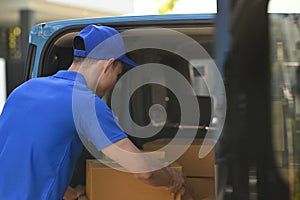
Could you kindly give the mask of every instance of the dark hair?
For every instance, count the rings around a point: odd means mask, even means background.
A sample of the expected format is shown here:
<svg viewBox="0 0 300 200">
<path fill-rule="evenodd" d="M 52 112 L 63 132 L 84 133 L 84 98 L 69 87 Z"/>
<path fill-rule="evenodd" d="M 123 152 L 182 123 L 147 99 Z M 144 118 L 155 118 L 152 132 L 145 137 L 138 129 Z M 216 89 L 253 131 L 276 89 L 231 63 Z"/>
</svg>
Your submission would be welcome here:
<svg viewBox="0 0 300 200">
<path fill-rule="evenodd" d="M 112 64 L 112 69 L 115 69 L 118 63 L 123 61 L 119 60 L 114 60 L 114 62 Z"/>
<path fill-rule="evenodd" d="M 83 57 L 74 56 L 73 59 L 73 63 L 81 63 L 85 62 L 87 65 L 91 65 L 96 63 L 98 60 L 96 59 L 91 58 Z"/>
<path fill-rule="evenodd" d="M 83 57 L 74 56 L 73 61 L 73 63 L 81 63 L 85 62 L 87 65 L 91 65 L 96 63 L 98 60 L 93 58 L 89 58 Z M 119 60 L 114 60 L 114 62 L 112 64 L 112 69 L 115 69 L 118 63 L 123 61 Z"/>
</svg>

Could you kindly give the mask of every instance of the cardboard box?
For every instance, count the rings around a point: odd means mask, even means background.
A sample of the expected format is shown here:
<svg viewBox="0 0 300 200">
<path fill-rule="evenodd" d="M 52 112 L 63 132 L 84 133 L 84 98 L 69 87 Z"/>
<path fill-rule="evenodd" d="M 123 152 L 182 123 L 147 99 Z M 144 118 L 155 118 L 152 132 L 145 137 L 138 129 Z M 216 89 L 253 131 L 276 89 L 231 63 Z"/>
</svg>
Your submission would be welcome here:
<svg viewBox="0 0 300 200">
<path fill-rule="evenodd" d="M 176 162 L 177 163 L 183 167 L 183 172 L 185 176 L 202 177 L 214 177 L 215 175 L 214 164 L 215 166 L 215 153 L 213 149 L 205 158 L 201 159 L 198 156 L 200 148 L 204 140 L 200 139 L 195 139 L 194 141 L 185 152 L 182 156 L 177 159 Z M 157 150 L 161 148 L 170 142 L 170 139 L 160 139 L 147 143 L 146 142 L 143 146 L 143 151 L 153 151 Z M 168 154 L 170 154 L 170 152 L 165 152 L 165 157 L 168 158 Z"/>
<path fill-rule="evenodd" d="M 186 181 L 186 195 L 183 195 L 182 200 L 187 200 L 191 199 L 189 196 L 193 197 L 194 200 L 210 199 L 214 199 L 214 179 L 212 178 L 187 178 Z"/>
<path fill-rule="evenodd" d="M 120 171 L 109 167 L 103 164 L 97 160 L 87 160 L 86 177 L 86 190 L 87 196 L 89 200 L 136 200 L 140 199 L 145 200 L 171 200 L 171 193 L 162 187 L 154 187 L 146 184 L 142 182 L 135 178 L 133 174 Z M 182 170 L 182 167 L 176 164 L 170 166 L 178 170 Z M 177 195 L 176 200 L 180 200 L 181 196 Z"/>
</svg>

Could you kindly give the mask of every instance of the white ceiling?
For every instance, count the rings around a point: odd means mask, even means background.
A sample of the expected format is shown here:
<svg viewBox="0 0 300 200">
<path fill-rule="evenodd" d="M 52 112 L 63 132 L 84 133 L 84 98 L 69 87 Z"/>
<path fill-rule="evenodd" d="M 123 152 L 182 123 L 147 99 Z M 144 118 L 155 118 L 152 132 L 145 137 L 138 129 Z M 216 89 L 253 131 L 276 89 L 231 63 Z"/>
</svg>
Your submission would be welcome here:
<svg viewBox="0 0 300 200">
<path fill-rule="evenodd" d="M 25 9 L 33 10 L 35 13 L 35 19 L 36 23 L 44 22 L 49 21 L 69 19 L 80 18 L 87 18 L 96 17 L 111 16 L 122 15 L 134 12 L 134 0 L 71 0 L 0 0 L 1 4 L 0 9 L 0 27 L 9 27 L 19 25 L 20 10 Z"/>
<path fill-rule="evenodd" d="M 45 22 L 49 21 L 70 19 L 79 18 L 87 18 L 109 16 L 126 15 L 135 13 L 136 14 L 140 13 L 153 14 L 157 12 L 156 5 L 154 0 L 0 0 L 0 27 L 10 27 L 19 25 L 20 10 L 25 9 L 33 10 L 35 13 L 35 23 Z M 208 13 L 206 12 L 215 13 L 216 11 L 216 0 L 179 0 L 173 10 L 177 13 L 186 13 L 190 12 L 199 13 Z M 282 13 L 300 13 L 300 0 L 270 0 L 269 7 L 269 12 Z"/>
<path fill-rule="evenodd" d="M 298 0 L 270 0 L 269 3 L 268 12 L 271 13 L 300 13 L 300 1 Z"/>
</svg>

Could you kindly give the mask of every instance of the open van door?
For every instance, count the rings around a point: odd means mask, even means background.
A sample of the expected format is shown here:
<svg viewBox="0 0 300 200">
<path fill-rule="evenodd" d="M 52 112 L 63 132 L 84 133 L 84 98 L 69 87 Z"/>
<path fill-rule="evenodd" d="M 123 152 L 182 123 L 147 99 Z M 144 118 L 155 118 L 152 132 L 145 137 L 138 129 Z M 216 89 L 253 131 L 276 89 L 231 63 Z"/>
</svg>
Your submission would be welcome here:
<svg viewBox="0 0 300 200">
<path fill-rule="evenodd" d="M 141 66 L 150 63 L 157 63 L 168 66 L 180 73 L 192 86 L 196 93 L 198 101 L 202 108 L 201 119 L 197 127 L 199 137 L 204 137 L 207 128 L 211 120 L 211 99 L 204 80 L 208 81 L 212 79 L 207 72 L 211 65 L 214 65 L 214 45 L 215 15 L 206 14 L 202 15 L 191 14 L 189 15 L 170 15 L 148 16 L 120 17 L 73 20 L 52 22 L 39 24 L 32 29 L 30 36 L 30 42 L 26 65 L 26 79 L 45 76 L 53 75 L 59 70 L 66 70 L 71 64 L 73 57 L 72 41 L 74 37 L 81 29 L 90 24 L 100 24 L 115 27 L 124 37 L 125 47 L 128 51 L 128 56 Z M 167 109 L 168 114 L 167 125 L 173 131 L 168 131 L 168 134 L 164 133 L 164 137 L 171 137 L 174 135 L 180 120 L 180 112 L 178 102 L 171 91 L 162 88 L 156 84 L 149 86 L 144 86 L 134 93 L 131 100 L 135 106 L 131 107 L 131 114 L 136 123 L 143 126 L 149 123 L 148 109 L 154 104 L 160 104 L 170 109 Z M 199 50 L 192 50 L 189 44 L 191 42 L 197 43 L 201 48 L 204 53 L 199 58 Z M 190 52 L 187 58 L 176 54 L 187 50 Z M 147 139 L 136 139 L 136 145 L 141 146 Z M 146 41 L 151 42 L 156 40 L 157 45 L 145 46 Z M 162 136 L 158 135 L 151 138 L 151 140 Z M 173 38 L 173 46 L 168 45 Z"/>
<path fill-rule="evenodd" d="M 138 126 L 147 126 L 147 124 L 151 124 L 159 130 L 157 134 L 147 137 L 129 136 L 132 141 L 140 148 L 147 142 L 162 138 L 172 138 L 176 135 L 178 130 L 183 130 L 183 137 L 188 137 L 192 135 L 197 138 L 204 138 L 209 130 L 209 126 L 212 120 L 212 108 L 214 103 L 209 94 L 209 89 L 205 84 L 205 80 L 211 80 L 209 71 L 211 66 L 214 65 L 214 45 L 215 15 L 205 14 L 191 14 L 189 15 L 167 15 L 101 18 L 61 21 L 38 24 L 32 30 L 30 36 L 30 42 L 26 65 L 26 79 L 47 76 L 55 74 L 58 70 L 67 70 L 73 59 L 73 54 L 72 41 L 75 36 L 81 29 L 90 24 L 100 24 L 110 26 L 116 29 L 122 34 L 127 52 L 127 56 L 141 66 L 148 67 L 151 77 L 151 74 L 158 64 L 169 67 L 191 86 L 188 90 L 181 86 L 179 78 L 177 84 L 180 95 L 187 99 L 191 96 L 195 97 L 197 103 L 195 110 L 201 109 L 201 113 L 200 120 L 195 124 L 190 125 L 189 120 L 193 121 L 193 118 L 186 121 L 185 125 L 180 124 L 182 111 L 180 109 L 180 103 L 177 99 L 177 94 L 162 85 L 168 82 L 165 78 L 168 74 L 159 73 L 161 84 L 152 83 L 143 85 L 131 94 L 125 89 L 122 95 L 128 97 L 130 108 L 130 116 L 123 118 L 126 119 L 131 118 Z M 83 168 L 86 159 L 91 157 L 86 151 L 84 157 L 78 161 L 78 167 L 73 179 L 73 184 L 84 183 L 85 179 Z M 149 110 L 156 104 L 161 105 L 167 114 L 167 118 L 162 120 L 158 117 L 152 119 L 149 115 Z M 189 43 L 194 43 L 199 46 L 203 55 L 199 57 L 199 50 L 190 49 Z M 213 195 L 214 177 L 209 175 L 210 193 L 209 195 Z M 161 115 L 160 107 L 154 107 L 157 109 L 152 109 L 152 115 Z M 104 99 L 110 107 L 112 93 L 104 97 Z M 127 119 L 119 123 L 130 130 Z M 133 87 L 130 81 L 122 84 L 122 87 Z M 187 58 L 179 53 L 187 50 L 190 52 Z M 211 163 L 210 171 L 214 170 L 214 163 Z M 173 44 L 169 46 L 168 41 L 173 40 Z M 150 43 L 151 41 L 156 41 L 156 46 Z M 119 107 L 129 107 L 125 103 Z M 120 110 L 121 115 L 127 111 Z M 174 35 L 180 35 L 176 38 Z M 145 41 L 148 42 L 145 46 Z"/>
</svg>

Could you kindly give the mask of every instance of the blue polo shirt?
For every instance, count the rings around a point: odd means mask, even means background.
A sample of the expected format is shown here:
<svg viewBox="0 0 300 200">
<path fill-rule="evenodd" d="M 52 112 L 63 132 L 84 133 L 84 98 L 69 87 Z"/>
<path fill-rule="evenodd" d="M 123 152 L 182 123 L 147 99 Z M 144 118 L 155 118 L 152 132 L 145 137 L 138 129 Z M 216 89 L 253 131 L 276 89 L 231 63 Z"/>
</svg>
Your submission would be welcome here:
<svg viewBox="0 0 300 200">
<path fill-rule="evenodd" d="M 26 82 L 14 90 L 8 98 L 0 116 L 0 199 L 13 200 L 40 200 L 45 199 L 58 200 L 62 198 L 72 177 L 76 162 L 82 150 L 83 146 L 79 136 L 83 137 L 94 144 L 98 151 L 117 141 L 126 138 L 126 134 L 121 129 L 115 119 L 111 111 L 104 102 L 89 89 L 84 78 L 80 73 L 69 71 L 60 71 L 51 77 L 37 78 L 33 79 Z"/>
</svg>

